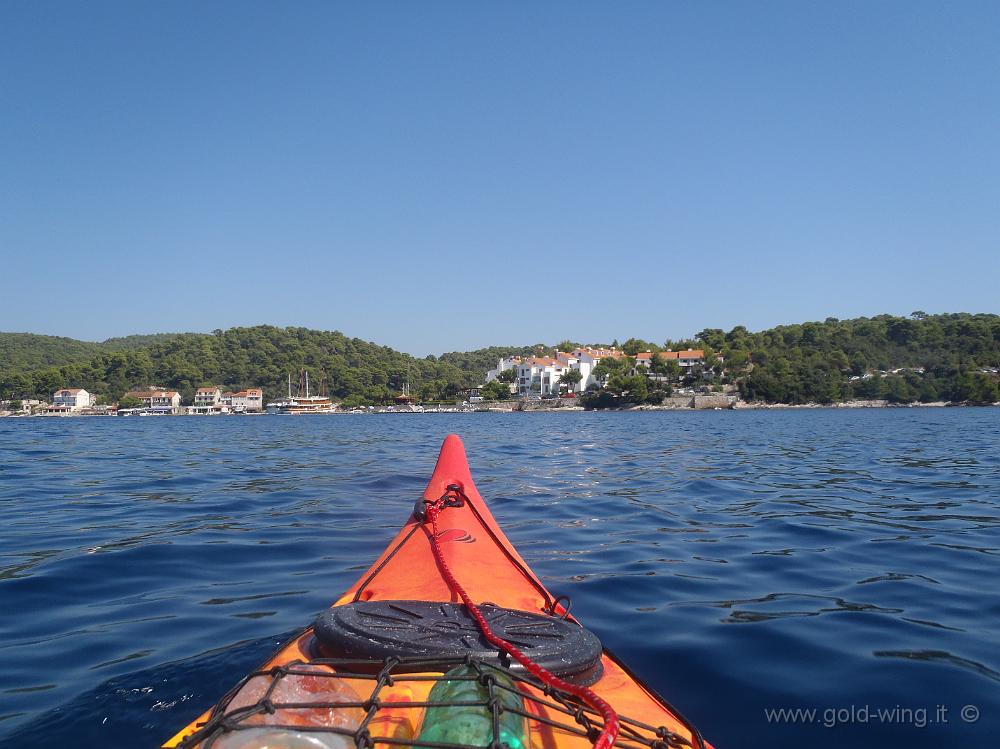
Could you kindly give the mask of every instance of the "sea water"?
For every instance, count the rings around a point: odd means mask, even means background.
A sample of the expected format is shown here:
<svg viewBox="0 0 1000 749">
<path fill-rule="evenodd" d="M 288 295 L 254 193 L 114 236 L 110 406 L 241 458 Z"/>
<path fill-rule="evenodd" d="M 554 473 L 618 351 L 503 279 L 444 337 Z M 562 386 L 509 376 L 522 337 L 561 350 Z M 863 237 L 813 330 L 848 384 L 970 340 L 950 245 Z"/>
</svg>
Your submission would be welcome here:
<svg viewBox="0 0 1000 749">
<path fill-rule="evenodd" d="M 442 438 L 453 431 L 465 438 L 476 483 L 509 536 L 550 589 L 573 599 L 573 613 L 719 746 L 992 746 L 1000 719 L 1000 409 L 904 409 L 711 412 L 451 414 L 287 417 L 0 419 L 0 746 L 157 746 L 209 706 L 359 577 L 403 523 L 430 474 Z"/>
</svg>

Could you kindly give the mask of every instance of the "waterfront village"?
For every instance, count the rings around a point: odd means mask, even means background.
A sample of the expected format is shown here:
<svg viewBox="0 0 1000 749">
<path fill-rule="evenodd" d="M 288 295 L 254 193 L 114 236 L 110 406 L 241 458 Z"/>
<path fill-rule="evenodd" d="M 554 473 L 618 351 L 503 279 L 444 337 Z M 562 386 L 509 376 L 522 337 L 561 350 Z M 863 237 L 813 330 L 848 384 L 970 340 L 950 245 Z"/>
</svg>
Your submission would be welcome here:
<svg viewBox="0 0 1000 749">
<path fill-rule="evenodd" d="M 253 387 L 230 393 L 216 386 L 198 387 L 186 405 L 180 392 L 156 386 L 130 390 L 115 404 L 98 404 L 98 398 L 83 388 L 63 388 L 54 392 L 50 403 L 39 400 L 0 401 L 0 416 L 101 416 L 210 415 L 279 413 L 286 414 L 368 412 L 407 412 L 491 410 L 536 410 L 544 407 L 576 407 L 575 399 L 588 392 L 598 392 L 608 387 L 615 370 L 631 376 L 642 375 L 651 383 L 678 385 L 669 389 L 674 407 L 701 407 L 731 407 L 736 399 L 734 387 L 712 384 L 724 374 L 722 354 L 711 354 L 708 361 L 704 350 L 688 349 L 679 351 L 639 352 L 629 358 L 619 347 L 604 348 L 580 347 L 568 352 L 556 351 L 554 356 L 512 356 L 499 359 L 496 367 L 485 373 L 485 385 L 462 390 L 462 399 L 452 406 L 438 404 L 429 408 L 410 395 L 408 386 L 390 406 L 343 409 L 326 394 L 310 395 L 307 373 L 303 372 L 297 395 L 293 395 L 289 381 L 288 397 L 265 404 L 263 388 Z"/>
<path fill-rule="evenodd" d="M 605 388 L 608 383 L 608 375 L 597 369 L 603 359 L 626 359 L 626 354 L 618 348 L 601 348 L 579 347 L 570 352 L 555 351 L 555 357 L 508 357 L 498 361 L 498 366 L 486 373 L 486 384 L 503 379 L 511 380 L 511 393 L 528 398 L 584 393 L 588 388 Z M 682 351 L 638 352 L 634 357 L 634 372 L 641 372 L 650 378 L 666 380 L 670 375 L 668 369 L 660 370 L 659 364 L 669 362 L 676 363 L 678 377 L 685 380 L 692 374 L 699 374 L 703 380 L 712 380 L 717 372 L 705 366 L 706 359 L 704 350 L 687 349 Z M 713 357 L 720 367 L 724 361 L 720 353 Z M 503 372 L 514 371 L 513 377 L 503 378 Z"/>
</svg>

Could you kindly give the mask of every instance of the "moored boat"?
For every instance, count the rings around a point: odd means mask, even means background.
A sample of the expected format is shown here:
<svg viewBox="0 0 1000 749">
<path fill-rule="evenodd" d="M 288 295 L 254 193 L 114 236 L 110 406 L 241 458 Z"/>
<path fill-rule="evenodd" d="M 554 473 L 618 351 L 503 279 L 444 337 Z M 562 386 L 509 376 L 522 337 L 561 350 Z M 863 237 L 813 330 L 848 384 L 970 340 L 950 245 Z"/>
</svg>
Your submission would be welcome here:
<svg viewBox="0 0 1000 749">
<path fill-rule="evenodd" d="M 303 369 L 300 375 L 299 395 L 292 396 L 291 379 L 290 374 L 288 381 L 288 393 L 286 397 L 280 400 L 265 404 L 267 413 L 292 415 L 334 413 L 336 410 L 336 406 L 327 394 L 311 395 L 309 391 L 309 372 Z M 325 380 L 320 389 L 325 390 Z"/>
</svg>

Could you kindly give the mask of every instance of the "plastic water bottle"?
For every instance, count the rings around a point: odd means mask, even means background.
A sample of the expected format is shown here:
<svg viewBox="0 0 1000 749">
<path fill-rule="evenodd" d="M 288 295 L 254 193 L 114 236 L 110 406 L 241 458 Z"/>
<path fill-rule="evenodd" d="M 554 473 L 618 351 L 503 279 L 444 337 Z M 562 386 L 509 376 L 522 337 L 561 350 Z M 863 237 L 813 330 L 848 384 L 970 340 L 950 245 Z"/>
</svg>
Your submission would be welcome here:
<svg viewBox="0 0 1000 749">
<path fill-rule="evenodd" d="M 479 747 L 489 746 L 493 740 L 493 718 L 491 710 L 487 704 L 490 698 L 489 688 L 478 681 L 478 672 L 472 667 L 463 665 L 448 672 L 431 690 L 427 701 L 436 704 L 426 709 L 418 742 L 432 742 L 451 743 Z M 528 730 L 525 718 L 513 710 L 524 712 L 523 700 L 515 693 L 507 690 L 515 688 L 513 682 L 501 672 L 487 670 L 495 682 L 494 693 L 503 709 L 499 717 L 501 743 L 512 749 L 528 749 Z M 478 701 L 480 705 L 455 705 L 451 703 Z"/>
<path fill-rule="evenodd" d="M 331 733 L 309 733 L 264 727 L 234 731 L 221 737 L 212 744 L 213 749 L 355 749 L 355 743 L 350 737 Z"/>
<path fill-rule="evenodd" d="M 273 713 L 257 712 L 242 719 L 241 724 L 247 727 L 222 735 L 212 746 L 221 749 L 354 749 L 355 743 L 351 736 L 329 732 L 309 731 L 311 727 L 338 727 L 353 731 L 359 727 L 366 715 L 359 707 L 347 707 L 344 703 L 357 703 L 363 700 L 345 679 L 333 677 L 330 669 L 318 665 L 305 664 L 295 666 L 295 672 L 283 675 L 269 695 L 274 705 L 301 703 L 327 703 L 324 707 L 304 708 L 277 708 Z M 249 680 L 226 706 L 227 715 L 256 704 L 264 697 L 273 682 L 271 676 L 258 676 Z M 278 725 L 290 725 L 301 727 L 302 731 L 270 727 Z"/>
</svg>

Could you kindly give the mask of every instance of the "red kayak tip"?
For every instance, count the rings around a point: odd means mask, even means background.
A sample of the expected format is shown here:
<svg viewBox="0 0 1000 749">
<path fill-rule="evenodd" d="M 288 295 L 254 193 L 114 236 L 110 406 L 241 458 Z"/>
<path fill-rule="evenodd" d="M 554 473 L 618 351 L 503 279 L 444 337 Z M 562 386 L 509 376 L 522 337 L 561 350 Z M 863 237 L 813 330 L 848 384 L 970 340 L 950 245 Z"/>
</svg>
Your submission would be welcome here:
<svg viewBox="0 0 1000 749">
<path fill-rule="evenodd" d="M 473 487 L 473 483 L 464 444 L 458 434 L 449 434 L 443 442 L 435 468 L 425 493 L 426 498 L 435 499 L 443 494 L 449 484 L 459 484 L 467 494 Z"/>
</svg>

